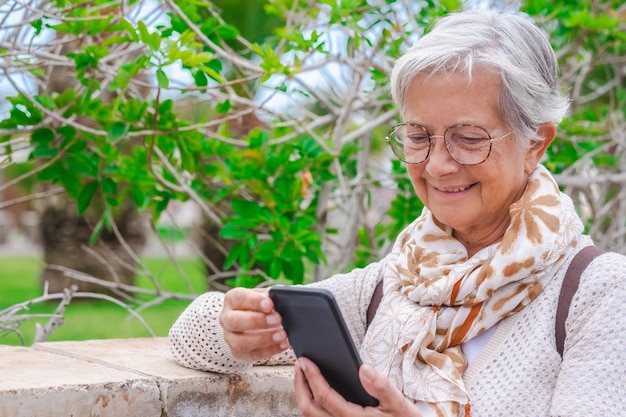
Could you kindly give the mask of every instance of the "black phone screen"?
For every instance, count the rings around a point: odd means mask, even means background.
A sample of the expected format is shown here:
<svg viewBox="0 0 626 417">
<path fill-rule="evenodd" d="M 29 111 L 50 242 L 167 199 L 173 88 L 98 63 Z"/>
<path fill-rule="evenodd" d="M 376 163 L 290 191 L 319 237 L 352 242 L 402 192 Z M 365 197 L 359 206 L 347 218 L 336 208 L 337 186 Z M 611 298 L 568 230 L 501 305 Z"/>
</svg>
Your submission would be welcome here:
<svg viewBox="0 0 626 417">
<path fill-rule="evenodd" d="M 324 289 L 303 287 L 277 286 L 270 288 L 270 296 L 273 301 L 275 309 L 282 317 L 283 325 L 296 356 L 301 357 L 306 357 L 316 364 L 330 385 L 348 401 L 365 406 L 376 406 L 379 402 L 367 393 L 361 385 L 358 374 L 358 370 L 362 362 L 332 293 Z"/>
</svg>

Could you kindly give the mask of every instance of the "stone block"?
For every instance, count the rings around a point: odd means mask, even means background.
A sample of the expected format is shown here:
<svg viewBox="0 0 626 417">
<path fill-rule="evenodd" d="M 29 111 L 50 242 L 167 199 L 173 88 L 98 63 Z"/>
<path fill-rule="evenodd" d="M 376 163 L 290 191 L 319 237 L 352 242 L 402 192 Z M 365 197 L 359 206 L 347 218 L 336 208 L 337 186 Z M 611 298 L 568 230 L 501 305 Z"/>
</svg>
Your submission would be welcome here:
<svg viewBox="0 0 626 417">
<path fill-rule="evenodd" d="M 185 378 L 191 376 L 204 376 L 205 372 L 197 371 L 182 367 L 174 359 L 170 352 L 167 338 L 163 337 L 147 338 L 117 339 L 102 339 L 79 341 L 48 342 L 35 344 L 32 349 L 67 356 L 80 360 L 100 364 L 105 366 L 149 376 L 153 376 L 161 378 Z"/>
<path fill-rule="evenodd" d="M 153 379 L 160 391 L 160 403 L 162 407 L 162 414 L 154 414 L 163 417 L 195 417 L 199 416 L 222 417 L 292 417 L 299 416 L 293 390 L 293 368 L 289 366 L 281 367 L 254 367 L 245 373 L 225 375 L 188 369 L 179 365 L 170 353 L 167 338 L 136 338 L 134 339 L 117 339 L 39 343 L 34 346 L 34 350 L 63 356 L 84 362 L 95 364 Z"/>
<path fill-rule="evenodd" d="M 33 417 L 79 417 L 160 416 L 162 408 L 159 388 L 153 379 L 131 372 L 119 370 L 91 362 L 79 361 L 69 357 L 25 347 L 0 346 L 0 417 L 28 416 Z"/>
<path fill-rule="evenodd" d="M 291 367 L 256 367 L 243 374 L 222 375 L 207 373 L 201 378 L 195 377 L 164 380 L 160 381 L 164 414 L 170 417 L 193 417 L 202 415 L 220 417 L 232 416 L 261 417 L 292 417 L 299 416 L 293 390 L 293 371 Z"/>
</svg>

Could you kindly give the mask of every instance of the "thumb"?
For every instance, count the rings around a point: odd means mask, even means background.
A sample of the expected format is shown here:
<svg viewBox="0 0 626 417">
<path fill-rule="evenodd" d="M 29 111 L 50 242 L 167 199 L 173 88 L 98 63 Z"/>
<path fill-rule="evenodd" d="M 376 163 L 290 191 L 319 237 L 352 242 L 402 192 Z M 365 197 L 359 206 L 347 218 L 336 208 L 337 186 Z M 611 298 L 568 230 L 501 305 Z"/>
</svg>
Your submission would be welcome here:
<svg viewBox="0 0 626 417">
<path fill-rule="evenodd" d="M 359 376 L 364 389 L 372 396 L 378 399 L 379 403 L 379 408 L 394 415 L 400 415 L 406 417 L 417 417 L 421 416 L 414 404 L 406 398 L 402 392 L 384 375 L 377 372 L 374 368 L 369 365 L 363 364 L 359 370 Z"/>
<path fill-rule="evenodd" d="M 384 398 L 389 398 L 390 401 L 393 396 L 393 390 L 390 381 L 385 376 L 378 373 L 371 365 L 363 364 L 359 370 L 359 376 L 364 389 L 372 396 L 378 399 L 382 403 Z"/>
</svg>

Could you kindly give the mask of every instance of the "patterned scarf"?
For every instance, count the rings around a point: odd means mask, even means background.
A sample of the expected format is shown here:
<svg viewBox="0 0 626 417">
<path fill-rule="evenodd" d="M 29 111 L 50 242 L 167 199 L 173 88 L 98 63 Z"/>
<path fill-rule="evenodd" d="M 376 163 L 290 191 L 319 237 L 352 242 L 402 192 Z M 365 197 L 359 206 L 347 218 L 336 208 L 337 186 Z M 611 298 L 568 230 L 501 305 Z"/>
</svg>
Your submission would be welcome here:
<svg viewBox="0 0 626 417">
<path fill-rule="evenodd" d="M 482 333 L 503 319 L 521 310 L 536 298 L 562 265 L 569 250 L 575 246 L 584 228 L 569 197 L 560 193 L 557 185 L 545 167 L 539 166 L 531 175 L 523 196 L 510 207 L 510 223 L 501 241 L 480 251 L 470 258 L 462 244 L 452 237 L 452 230 L 439 224 L 426 208 L 422 215 L 399 235 L 391 255 L 395 262 L 389 262 L 384 273 L 383 299 L 363 343 L 363 359 L 389 378 L 406 396 L 414 401 L 424 417 L 469 415 L 470 400 L 462 378 L 467 363 L 460 344 Z"/>
</svg>

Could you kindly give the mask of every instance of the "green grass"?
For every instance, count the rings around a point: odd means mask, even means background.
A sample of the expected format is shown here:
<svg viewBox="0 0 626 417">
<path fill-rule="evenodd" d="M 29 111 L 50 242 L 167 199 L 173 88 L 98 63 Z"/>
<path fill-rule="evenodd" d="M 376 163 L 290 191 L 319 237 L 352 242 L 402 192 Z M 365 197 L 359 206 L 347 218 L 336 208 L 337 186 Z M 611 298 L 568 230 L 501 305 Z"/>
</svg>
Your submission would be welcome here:
<svg viewBox="0 0 626 417">
<path fill-rule="evenodd" d="M 147 329 L 124 308 L 108 301 L 74 299 L 64 312 L 65 323 L 53 332 L 48 341 L 144 337 L 151 336 Z M 0 258 L 0 310 L 42 295 L 42 289 L 39 283 L 39 276 L 41 268 L 41 260 L 33 258 L 22 257 L 18 258 Z M 206 282 L 204 270 L 200 261 L 196 259 L 181 259 L 177 260 L 192 285 L 193 291 L 187 287 L 171 260 L 151 258 L 142 260 L 164 291 L 188 294 L 206 292 Z M 140 314 L 150 326 L 157 336 L 166 336 L 170 327 L 183 310 L 190 304 L 190 300 L 168 300 L 143 310 Z M 23 322 L 19 329 L 25 340 L 26 345 L 32 344 L 37 322 L 46 325 L 48 318 L 34 318 Z M 59 302 L 47 302 L 32 305 L 28 310 L 23 310 L 18 314 L 51 314 L 57 307 Z M 4 333 L 0 329 L 0 344 L 21 345 L 22 341 L 14 332 Z M 136 285 L 146 288 L 153 288 L 147 277 L 138 277 Z"/>
</svg>

